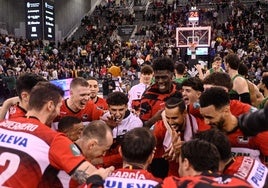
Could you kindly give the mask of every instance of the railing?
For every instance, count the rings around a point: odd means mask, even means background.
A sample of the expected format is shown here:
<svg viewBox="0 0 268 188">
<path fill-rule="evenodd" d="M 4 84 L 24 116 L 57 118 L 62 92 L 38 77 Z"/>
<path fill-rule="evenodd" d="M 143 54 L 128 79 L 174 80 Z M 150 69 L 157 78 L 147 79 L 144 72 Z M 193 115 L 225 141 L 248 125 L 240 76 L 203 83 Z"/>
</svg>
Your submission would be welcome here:
<svg viewBox="0 0 268 188">
<path fill-rule="evenodd" d="M 67 34 L 65 38 L 70 39 L 78 29 L 81 23 L 82 22 L 78 22 Z M 93 6 L 92 6 L 90 11 L 83 16 L 83 17 L 87 15 L 89 16 L 90 15 L 93 13 L 96 7 L 97 6 L 101 4 L 102 2 L 102 0 L 97 0 Z"/>
</svg>

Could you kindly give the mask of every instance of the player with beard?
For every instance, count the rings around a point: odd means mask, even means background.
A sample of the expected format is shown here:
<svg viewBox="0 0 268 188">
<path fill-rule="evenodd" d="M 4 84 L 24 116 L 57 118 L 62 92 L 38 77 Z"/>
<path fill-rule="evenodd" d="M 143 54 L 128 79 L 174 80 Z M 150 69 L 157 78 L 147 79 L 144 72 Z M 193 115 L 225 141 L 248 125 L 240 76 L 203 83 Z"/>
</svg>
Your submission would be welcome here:
<svg viewBox="0 0 268 188">
<path fill-rule="evenodd" d="M 204 117 L 205 123 L 217 128 L 222 131 L 225 132 L 228 137 L 232 147 L 232 152 L 236 155 L 240 155 L 249 156 L 255 159 L 260 159 L 266 166 L 268 163 L 268 144 L 267 146 L 268 131 L 264 131 L 259 133 L 254 136 L 249 135 L 242 131 L 239 126 L 237 117 L 232 114 L 230 110 L 230 101 L 228 93 L 224 89 L 216 87 L 211 88 L 206 90 L 201 94 L 200 99 L 200 114 Z"/>
<path fill-rule="evenodd" d="M 227 92 L 232 89 L 232 81 L 230 77 L 227 73 L 221 72 L 214 72 L 205 77 L 204 81 L 203 79 L 203 84 L 204 90 L 205 90 L 212 87 L 218 87 L 222 88 Z M 238 100 L 230 100 L 230 107 L 231 113 L 237 117 L 243 114 L 250 112 L 256 111 L 258 109 L 246 103 L 244 103 Z M 199 99 L 194 103 L 191 103 L 188 107 L 190 113 L 196 117 L 203 118 L 200 114 L 199 108 L 200 106 L 198 101 Z M 190 86 L 190 82 L 186 82 L 188 86 L 189 84 Z M 185 93 L 182 94 L 185 96 Z"/>
<path fill-rule="evenodd" d="M 194 139 L 190 141 L 183 143 L 179 157 L 179 171 L 180 177 L 172 176 L 165 178 L 163 182 L 155 186 L 146 186 L 146 184 L 140 185 L 134 181 L 128 186 L 116 186 L 119 187 L 134 187 L 135 184 L 138 187 L 145 187 L 168 188 L 189 188 L 187 187 L 196 188 L 211 188 L 215 187 L 220 188 L 231 188 L 248 188 L 253 187 L 245 181 L 237 177 L 218 173 L 219 163 L 220 159 L 220 155 L 215 145 L 203 140 Z M 102 181 L 100 177 L 96 176 L 92 176 L 87 179 L 88 188 L 99 187 L 112 187 L 110 186 L 104 186 Z M 145 177 L 139 179 L 139 181 L 144 181 Z M 124 179 L 127 177 L 127 173 L 125 173 Z M 116 178 L 121 174 L 117 174 Z M 123 181 L 123 178 L 120 179 Z"/>
<path fill-rule="evenodd" d="M 108 109 L 108 104 L 107 106 L 106 100 L 98 96 L 99 88 L 97 79 L 93 77 L 89 77 L 87 80 L 88 84 L 89 84 L 90 96 L 90 100 L 94 102 L 97 106 L 99 109 L 106 110 Z"/>
<path fill-rule="evenodd" d="M 103 114 L 103 110 L 99 109 L 98 108 L 91 100 L 89 100 L 90 96 L 89 83 L 83 78 L 79 77 L 72 79 L 70 86 L 70 97 L 64 100 L 63 100 L 61 108 L 60 114 L 55 120 L 53 124 L 53 128 L 57 130 L 57 121 L 61 118 L 67 116 L 73 116 L 78 118 L 81 119 L 84 125 L 89 122 L 100 119 L 101 115 Z"/>
<path fill-rule="evenodd" d="M 140 113 L 140 117 L 143 122 L 145 127 L 150 127 L 157 121 L 161 119 L 161 113 L 163 110 L 165 105 L 165 101 L 168 97 L 173 96 L 181 97 L 181 93 L 179 91 L 178 85 L 172 81 L 174 73 L 174 65 L 173 61 L 169 58 L 165 57 L 160 57 L 153 62 L 153 66 L 155 83 L 148 88 L 143 94 L 141 98 L 141 104 L 140 108 L 141 112 Z"/>
<path fill-rule="evenodd" d="M 90 161 L 95 158 L 101 156 L 103 156 L 108 149 L 109 149 L 113 142 L 113 138 L 111 129 L 107 125 L 104 121 L 98 120 L 94 120 L 85 127 L 80 134 L 77 132 L 73 132 L 73 134 L 69 134 L 65 132 L 66 136 L 71 139 L 75 137 L 79 139 L 72 140 L 79 150 L 78 151 L 83 154 L 83 155 L 86 159 L 86 160 Z M 65 171 L 59 171 L 58 175 L 56 170 L 55 172 L 59 178 L 61 182 L 62 187 L 69 188 L 75 188 L 79 187 L 79 184 L 69 176 Z M 64 120 L 61 124 L 65 123 L 69 125 L 67 126 L 71 126 L 75 127 L 79 121 L 80 120 L 74 117 L 65 117 L 60 120 Z M 56 185 L 52 185 L 49 187 L 56 187 Z M 80 121 L 79 125 L 82 122 Z"/>
<path fill-rule="evenodd" d="M 227 137 L 223 132 L 217 129 L 213 128 L 212 129 L 205 131 L 200 132 L 195 135 L 195 138 L 206 141 L 215 145 L 220 153 L 220 160 L 219 171 L 224 174 L 233 175 L 240 178 L 245 180 L 254 187 L 259 188 L 268 188 L 268 168 L 263 164 L 259 161 L 250 157 L 246 156 L 238 156 L 234 157 L 232 156 L 231 147 L 229 141 Z"/>
<path fill-rule="evenodd" d="M 155 187 L 159 183 L 163 181 L 159 178 L 154 177 L 151 173 L 146 170 L 151 161 L 154 155 L 155 148 L 156 142 L 155 137 L 149 129 L 142 127 L 138 127 L 140 128 L 135 128 L 126 133 L 122 141 L 119 151 L 122 156 L 123 160 L 123 166 L 118 169 L 114 171 L 106 178 L 104 183 L 101 177 L 97 176 L 92 176 L 87 180 L 88 186 L 85 186 L 85 188 L 117 187 L 125 188 L 136 187 L 151 188 Z"/>
<path fill-rule="evenodd" d="M 87 177 L 97 170 L 93 165 L 86 161 L 82 154 L 76 151 L 79 151 L 72 141 L 68 139 L 65 135 L 52 130 L 48 125 L 50 125 L 55 117 L 60 113 L 64 91 L 60 88 L 48 82 L 40 82 L 32 89 L 29 101 L 29 105 L 27 113 L 25 117 L 20 117 L 0 122 L 0 133 L 1 140 L 0 145 L 1 175 L 0 177 L 1 187 L 19 187 L 23 188 L 36 187 L 57 187 L 49 185 L 56 185 L 59 180 L 53 172 L 55 170 L 63 170 L 80 183 L 84 183 Z M 106 169 L 108 174 L 112 169 Z"/>
<path fill-rule="evenodd" d="M 219 72 L 214 72 L 206 77 L 203 81 L 204 90 L 212 87 L 218 87 L 222 88 L 227 92 L 229 92 L 232 88 L 233 86 L 231 78 L 227 73 Z M 230 107 L 232 114 L 238 117 L 239 115 L 244 114 L 250 112 L 256 111 L 258 109 L 246 103 L 240 102 L 242 101 L 237 100 L 233 99 L 235 100 L 230 100 Z"/>
<path fill-rule="evenodd" d="M 156 136 L 157 142 L 155 158 L 152 164 L 153 168 L 159 167 L 159 161 L 163 161 L 163 155 L 169 155 L 174 154 L 171 152 L 172 144 L 172 139 L 173 135 L 172 130 L 173 130 L 178 134 L 181 141 L 188 141 L 193 138 L 194 134 L 201 129 L 206 129 L 199 127 L 206 126 L 201 119 L 196 118 L 187 112 L 186 106 L 184 100 L 179 98 L 171 97 L 165 103 L 165 108 L 162 114 L 162 119 L 155 123 L 153 131 L 155 136 Z M 169 175 L 178 175 L 178 163 L 174 160 L 170 160 L 169 165 Z M 163 168 L 160 168 L 156 175 L 163 172 Z M 159 176 L 163 178 L 168 174 L 164 174 Z M 180 144 L 178 143 L 177 149 L 179 150 Z M 206 127 L 207 130 L 210 127 Z M 157 172 L 157 169 L 153 170 Z"/>
</svg>

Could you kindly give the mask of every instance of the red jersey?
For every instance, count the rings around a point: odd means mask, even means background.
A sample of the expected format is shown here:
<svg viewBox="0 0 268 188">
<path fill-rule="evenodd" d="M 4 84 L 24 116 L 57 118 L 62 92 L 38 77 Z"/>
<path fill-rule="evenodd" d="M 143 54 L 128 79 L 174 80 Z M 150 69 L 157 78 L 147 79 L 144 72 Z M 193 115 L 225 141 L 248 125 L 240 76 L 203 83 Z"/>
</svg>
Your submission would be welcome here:
<svg viewBox="0 0 268 188">
<path fill-rule="evenodd" d="M 164 124 L 163 120 L 159 120 L 154 126 L 153 132 L 156 138 L 157 142 L 154 158 L 162 158 L 163 155 L 167 149 L 171 147 L 172 136 L 170 134 Z M 181 140 L 186 141 L 188 141 L 193 138 L 194 134 L 200 130 L 204 130 L 204 128 L 202 122 L 193 116 L 189 114 L 187 114 L 185 121 L 186 121 L 186 125 L 185 130 L 181 131 Z M 169 175 L 179 176 L 178 175 L 178 169 L 179 165 L 178 162 L 174 161 L 170 161 L 169 168 Z"/>
<path fill-rule="evenodd" d="M 103 110 L 99 109 L 92 101 L 88 101 L 84 109 L 82 109 L 77 112 L 72 111 L 67 105 L 67 99 L 65 99 L 62 104 L 60 112 L 60 116 L 56 119 L 59 119 L 66 116 L 73 116 L 78 118 L 82 120 L 83 123 L 88 123 L 94 120 L 99 120 L 100 118 L 103 114 Z"/>
<path fill-rule="evenodd" d="M 143 187 L 150 188 L 154 187 L 161 182 L 162 182 L 162 180 L 153 176 L 151 173 L 146 170 L 140 169 L 132 169 L 122 168 L 112 172 L 110 176 L 108 176 L 105 180 L 104 187 L 120 187 L 124 188 L 131 187 Z"/>
<path fill-rule="evenodd" d="M 160 188 L 209 188 L 216 188 L 214 187 L 221 188 L 225 188 L 223 187 L 230 188 L 252 188 L 252 186 L 245 181 L 239 178 L 233 176 L 227 175 L 222 175 L 214 173 L 208 173 L 200 175 L 188 177 L 184 177 L 180 178 L 172 176 L 164 179 L 163 183 L 155 187 Z"/>
<path fill-rule="evenodd" d="M 85 159 L 81 154 L 78 149 L 66 136 L 61 133 L 56 132 L 35 118 L 27 118 L 22 117 L 3 121 L 0 124 L 0 157 L 1 161 L 0 170 L 0 187 L 18 187 L 22 188 L 37 187 L 60 187 L 60 182 L 57 176 L 58 170 L 63 170 L 69 174 L 71 174 Z"/>
<path fill-rule="evenodd" d="M 241 130 L 237 126 L 235 129 L 228 133 L 227 134 L 229 140 L 232 148 L 231 150 L 232 150 L 234 156 L 249 156 L 255 159 L 259 159 L 264 163 L 265 163 L 267 167 L 268 164 L 268 160 L 267 162 L 268 156 L 268 146 L 267 141 L 268 135 L 268 131 L 264 131 L 260 133 L 255 136 L 249 137 L 245 136 Z"/>
<path fill-rule="evenodd" d="M 250 184 L 255 188 L 259 188 L 268 187 L 268 168 L 263 164 L 257 160 L 254 159 L 250 157 L 241 156 L 237 156 L 239 157 L 236 157 L 228 163 L 223 171 L 224 174 L 227 174 L 235 176 L 240 178 L 246 181 Z"/>
<path fill-rule="evenodd" d="M 146 121 L 148 120 L 155 114 L 160 110 L 162 110 L 165 106 L 165 101 L 168 97 L 173 96 L 181 96 L 181 93 L 177 90 L 177 86 L 174 82 L 171 87 L 171 91 L 166 93 L 160 93 L 158 88 L 157 84 L 154 84 L 147 89 L 144 93 L 141 98 L 141 102 L 140 111 L 141 109 L 140 117 L 142 121 Z"/>
<path fill-rule="evenodd" d="M 24 115 L 28 112 L 26 110 L 19 106 L 19 103 L 17 103 L 17 104 L 10 107 L 8 112 L 8 116 L 7 114 L 6 119 L 17 118 L 17 117 L 21 117 L 26 116 Z"/>
<path fill-rule="evenodd" d="M 99 108 L 97 109 L 104 110 L 108 110 L 108 105 L 105 99 L 100 97 L 97 97 L 97 102 L 96 100 L 95 105 Z"/>
</svg>

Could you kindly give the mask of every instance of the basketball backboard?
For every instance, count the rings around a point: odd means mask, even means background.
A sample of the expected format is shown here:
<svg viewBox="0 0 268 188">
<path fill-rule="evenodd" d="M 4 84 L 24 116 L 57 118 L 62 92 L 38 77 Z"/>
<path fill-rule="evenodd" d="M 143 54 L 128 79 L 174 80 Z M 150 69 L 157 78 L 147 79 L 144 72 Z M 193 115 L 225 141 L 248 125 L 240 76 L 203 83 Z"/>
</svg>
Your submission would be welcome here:
<svg viewBox="0 0 268 188">
<path fill-rule="evenodd" d="M 211 34 L 211 27 L 209 26 L 205 26 L 207 27 L 180 27 L 176 28 L 176 47 L 191 47 L 194 43 L 195 45 L 195 47 L 208 47 L 210 46 Z"/>
</svg>

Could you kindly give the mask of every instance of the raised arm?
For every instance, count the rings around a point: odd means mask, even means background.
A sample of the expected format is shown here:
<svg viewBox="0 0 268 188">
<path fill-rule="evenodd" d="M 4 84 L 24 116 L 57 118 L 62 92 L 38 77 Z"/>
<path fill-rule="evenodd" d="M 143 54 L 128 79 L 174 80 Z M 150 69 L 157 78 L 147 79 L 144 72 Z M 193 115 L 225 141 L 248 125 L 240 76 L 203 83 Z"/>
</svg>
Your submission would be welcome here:
<svg viewBox="0 0 268 188">
<path fill-rule="evenodd" d="M 16 104 L 20 101 L 19 98 L 20 97 L 15 96 L 17 97 L 8 98 L 10 99 L 5 100 L 0 110 L 0 120 L 4 120 L 7 113 L 9 109 L 12 105 Z"/>
</svg>

